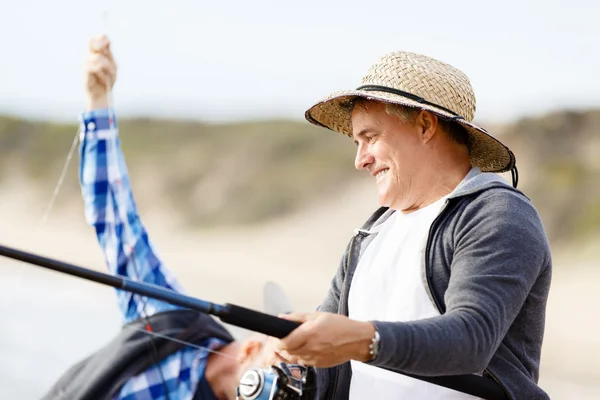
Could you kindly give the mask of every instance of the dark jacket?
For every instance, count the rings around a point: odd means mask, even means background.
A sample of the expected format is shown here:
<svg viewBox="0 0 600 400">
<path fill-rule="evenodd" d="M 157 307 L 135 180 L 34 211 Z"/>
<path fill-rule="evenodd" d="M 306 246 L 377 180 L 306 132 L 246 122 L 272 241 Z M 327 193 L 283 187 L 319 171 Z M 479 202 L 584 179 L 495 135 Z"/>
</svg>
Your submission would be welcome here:
<svg viewBox="0 0 600 400">
<path fill-rule="evenodd" d="M 182 348 L 182 344 L 141 332 L 146 327 L 146 319 L 140 319 L 124 326 L 117 336 L 104 347 L 70 368 L 55 384 L 41 400 L 97 400 L 110 399 L 125 383 L 130 378 L 142 372 L 154 364 L 151 339 L 157 350 L 157 359 L 161 360 Z M 155 333 L 195 344 L 209 338 L 218 338 L 229 344 L 234 339 L 223 326 L 208 315 L 189 310 L 176 310 L 154 314 L 149 319 L 151 327 Z"/>
<path fill-rule="evenodd" d="M 374 322 L 381 336 L 380 352 L 377 358 L 369 364 L 413 375 L 424 377 L 480 374 L 499 383 L 510 399 L 548 399 L 547 394 L 537 385 L 545 321 L 546 304 L 551 280 L 551 252 L 543 226 L 537 211 L 525 195 L 494 174 L 480 172 L 475 167 L 446 201 L 445 205 L 431 226 L 422 267 L 422 275 L 431 300 L 440 313 L 440 317 L 408 322 Z M 376 235 L 369 230 L 383 223 L 394 211 L 380 207 L 350 241 L 328 293 L 318 310 L 348 315 L 348 293 L 359 258 Z M 350 363 L 318 371 L 321 399 L 343 400 L 348 398 L 351 375 Z"/>
</svg>

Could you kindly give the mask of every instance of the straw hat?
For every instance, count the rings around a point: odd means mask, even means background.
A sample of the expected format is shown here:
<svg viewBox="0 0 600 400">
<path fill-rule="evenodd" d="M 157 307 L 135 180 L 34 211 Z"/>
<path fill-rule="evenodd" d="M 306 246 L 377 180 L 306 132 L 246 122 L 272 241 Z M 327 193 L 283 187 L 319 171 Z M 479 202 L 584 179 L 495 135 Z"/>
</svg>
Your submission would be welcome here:
<svg viewBox="0 0 600 400">
<path fill-rule="evenodd" d="M 470 136 L 472 147 L 470 157 L 472 165 L 477 166 L 484 172 L 502 172 L 513 170 L 515 166 L 515 156 L 503 143 L 488 134 L 486 130 L 472 123 L 476 107 L 476 99 L 468 77 L 461 71 L 447 64 L 425 56 L 408 52 L 393 52 L 383 56 L 374 64 L 363 78 L 358 89 L 335 92 L 318 102 L 305 112 L 305 117 L 309 122 L 352 137 L 351 112 L 348 105 L 352 99 L 358 97 L 403 105 L 430 111 L 446 120 L 454 121 L 466 128 Z"/>
</svg>

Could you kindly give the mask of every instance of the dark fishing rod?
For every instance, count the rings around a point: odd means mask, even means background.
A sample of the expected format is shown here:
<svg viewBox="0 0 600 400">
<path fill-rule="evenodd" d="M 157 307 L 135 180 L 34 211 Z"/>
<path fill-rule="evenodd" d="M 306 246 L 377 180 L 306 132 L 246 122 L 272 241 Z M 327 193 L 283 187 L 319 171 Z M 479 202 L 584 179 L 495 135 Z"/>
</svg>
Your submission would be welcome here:
<svg viewBox="0 0 600 400">
<path fill-rule="evenodd" d="M 125 277 L 106 274 L 57 260 L 16 249 L 0 245 L 0 256 L 2 256 L 81 278 L 122 290 L 164 301 L 203 313 L 215 316 L 226 323 L 277 338 L 284 338 L 300 325 L 300 323 L 280 318 L 250 309 L 228 303 L 224 304 L 217 304 L 168 290 L 162 287 L 147 283 L 137 282 Z M 390 371 L 407 376 L 485 399 L 490 400 L 509 400 L 502 387 L 493 380 L 474 375 L 465 375 L 434 377 L 417 376 L 392 370 Z M 261 400 L 263 397 L 246 397 Z M 264 397 L 270 399 L 275 397 Z"/>
<path fill-rule="evenodd" d="M 246 308 L 231 304 L 217 304 L 168 290 L 162 287 L 147 283 L 137 282 L 125 277 L 106 274 L 57 260 L 0 245 L 0 255 L 6 257 L 88 280 L 118 289 L 164 301 L 203 313 L 216 316 L 223 322 L 253 331 L 282 339 L 300 325 L 298 322 L 287 320 Z"/>
</svg>

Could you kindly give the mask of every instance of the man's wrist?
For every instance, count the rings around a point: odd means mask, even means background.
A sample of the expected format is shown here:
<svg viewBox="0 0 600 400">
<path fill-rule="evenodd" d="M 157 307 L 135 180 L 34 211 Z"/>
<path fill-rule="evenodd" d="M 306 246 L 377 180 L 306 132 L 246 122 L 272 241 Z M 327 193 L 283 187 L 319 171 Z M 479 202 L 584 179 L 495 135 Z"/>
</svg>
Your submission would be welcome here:
<svg viewBox="0 0 600 400">
<path fill-rule="evenodd" d="M 359 339 L 357 342 L 357 355 L 355 360 L 363 362 L 371 361 L 374 357 L 372 353 L 373 347 L 374 338 L 379 337 L 375 327 L 373 323 L 369 322 L 360 322 L 360 329 L 357 329 L 357 334 L 359 335 Z"/>
<path fill-rule="evenodd" d="M 85 105 L 86 103 L 86 107 L 85 112 L 90 112 L 96 110 L 107 109 L 109 104 L 107 96 L 98 96 L 96 97 L 90 97 L 86 98 Z"/>
<path fill-rule="evenodd" d="M 370 359 L 367 361 L 374 361 L 377 357 L 379 353 L 380 343 L 380 335 L 375 326 L 376 325 L 373 325 L 375 330 L 374 334 L 371 340 L 371 342 L 369 346 L 369 351 Z"/>
</svg>

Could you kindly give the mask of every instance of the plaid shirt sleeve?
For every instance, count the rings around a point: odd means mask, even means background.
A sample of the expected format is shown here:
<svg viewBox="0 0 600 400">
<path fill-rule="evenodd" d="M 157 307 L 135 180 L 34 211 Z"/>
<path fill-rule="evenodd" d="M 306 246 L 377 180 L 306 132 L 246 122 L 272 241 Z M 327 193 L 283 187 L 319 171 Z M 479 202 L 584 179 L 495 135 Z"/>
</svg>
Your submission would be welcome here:
<svg viewBox="0 0 600 400">
<path fill-rule="evenodd" d="M 80 160 L 79 177 L 84 203 L 86 221 L 94 227 L 110 273 L 153 284 L 181 292 L 182 288 L 175 278 L 159 259 L 137 212 L 120 143 L 116 121 L 112 110 L 97 110 L 81 115 Z M 137 375 L 130 378 L 115 396 L 114 400 L 137 400 L 141 399 L 166 400 L 164 388 L 167 387 L 168 399 L 191 400 L 198 391 L 205 400 L 217 400 L 204 375 L 209 349 L 215 349 L 225 343 L 215 338 L 209 338 L 200 343 L 201 348 L 186 347 L 174 353 Z M 118 301 L 125 323 L 145 316 L 177 308 L 165 302 L 142 297 L 123 291 L 117 290 Z"/>
<path fill-rule="evenodd" d="M 94 227 L 110 273 L 153 284 L 179 292 L 183 291 L 182 287 L 158 257 L 155 246 L 151 242 L 138 214 L 131 187 L 125 160 L 122 151 L 115 117 L 112 109 L 104 109 L 82 114 L 80 119 L 81 123 L 79 178 L 85 207 L 85 215 L 87 223 Z M 132 294 L 125 291 L 117 290 L 118 303 L 125 323 L 159 312 L 179 308 L 165 302 Z"/>
</svg>

